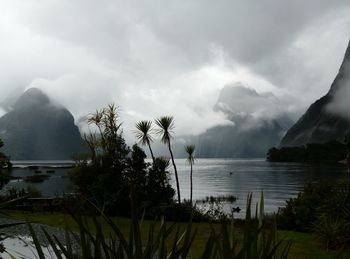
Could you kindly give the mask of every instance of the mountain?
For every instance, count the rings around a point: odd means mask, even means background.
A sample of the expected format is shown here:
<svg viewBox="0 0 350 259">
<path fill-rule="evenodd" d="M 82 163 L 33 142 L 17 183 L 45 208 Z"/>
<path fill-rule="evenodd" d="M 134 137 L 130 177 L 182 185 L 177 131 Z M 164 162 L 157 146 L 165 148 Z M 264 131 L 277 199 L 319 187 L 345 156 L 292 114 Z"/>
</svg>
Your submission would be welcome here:
<svg viewBox="0 0 350 259">
<path fill-rule="evenodd" d="M 228 85 L 223 88 L 220 93 L 217 102 L 213 108 L 215 111 L 224 113 L 228 122 L 226 125 L 220 125 L 209 128 L 204 133 L 194 136 L 181 136 L 175 139 L 172 145 L 174 153 L 177 157 L 185 157 L 184 145 L 192 143 L 196 145 L 196 156 L 204 158 L 228 158 L 237 157 L 241 158 L 256 157 L 265 157 L 267 151 L 271 146 L 278 145 L 282 137 L 286 131 L 294 122 L 280 109 L 281 105 L 277 97 L 270 93 L 259 93 L 252 89 L 240 83 L 232 85 Z M 166 149 L 155 145 L 155 153 L 159 155 L 163 155 L 167 153 Z M 275 114 L 269 110 L 274 110 Z"/>
<path fill-rule="evenodd" d="M 284 147 L 293 146 L 299 146 L 311 143 L 324 143 L 334 140 L 343 142 L 346 134 L 350 133 L 350 121 L 349 117 L 350 113 L 349 109 L 343 109 L 344 112 L 341 111 L 342 103 L 346 103 L 347 107 L 349 107 L 350 79 L 350 41 L 349 43 L 344 58 L 337 75 L 331 86 L 329 92 L 310 106 L 306 112 L 286 134 L 282 140 L 280 146 Z"/>
<path fill-rule="evenodd" d="M 236 123 L 234 126 L 226 125 L 228 126 L 217 126 L 209 129 L 204 133 L 198 136 L 196 141 L 196 156 L 201 157 L 229 158 L 236 157 L 242 158 L 253 157 L 265 157 L 267 148 L 278 142 L 281 136 L 280 134 L 283 130 L 276 121 L 261 121 L 257 127 L 244 128 L 245 121 L 240 125 Z M 246 120 L 250 122 L 250 119 L 244 119 Z"/>
<path fill-rule="evenodd" d="M 82 151 L 83 144 L 78 127 L 74 123 L 74 119 L 71 113 L 63 107 L 51 101 L 48 96 L 40 90 L 35 88 L 31 88 L 22 94 L 12 106 L 10 111 L 0 118 L 0 138 L 5 142 L 4 151 L 13 160 L 47 160 L 70 159 L 73 154 Z"/>
<path fill-rule="evenodd" d="M 223 126 L 216 126 L 207 130 L 206 132 L 198 136 L 197 141 L 197 149 L 196 154 L 200 157 L 264 157 L 269 147 L 278 143 L 285 132 L 293 123 L 289 117 L 285 114 L 281 113 L 272 114 L 271 110 L 276 111 L 281 106 L 277 97 L 270 93 L 260 93 L 240 83 L 225 86 L 221 91 L 217 102 L 213 110 L 223 112 L 232 124 Z"/>
</svg>

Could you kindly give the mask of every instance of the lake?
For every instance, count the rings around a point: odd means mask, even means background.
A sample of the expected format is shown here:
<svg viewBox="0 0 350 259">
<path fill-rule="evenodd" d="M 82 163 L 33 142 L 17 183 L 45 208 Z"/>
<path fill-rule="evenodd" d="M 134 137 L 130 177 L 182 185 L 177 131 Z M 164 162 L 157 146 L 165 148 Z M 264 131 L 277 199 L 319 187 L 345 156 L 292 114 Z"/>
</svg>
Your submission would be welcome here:
<svg viewBox="0 0 350 259">
<path fill-rule="evenodd" d="M 262 190 L 264 192 L 265 204 L 265 211 L 268 213 L 276 212 L 280 206 L 284 205 L 286 200 L 292 197 L 296 197 L 297 193 L 302 189 L 305 182 L 334 181 L 347 175 L 346 164 L 328 165 L 313 165 L 297 163 L 274 163 L 268 162 L 263 159 L 197 159 L 194 166 L 193 177 L 194 186 L 193 191 L 194 200 L 198 199 L 202 199 L 207 196 L 226 195 L 233 195 L 239 198 L 233 205 L 235 207 L 245 208 L 246 198 L 248 193 L 252 191 L 254 203 L 258 201 Z M 69 161 L 15 161 L 14 165 L 19 168 L 14 169 L 12 175 L 21 177 L 35 174 L 35 170 L 24 167 L 30 165 L 40 165 L 41 174 L 50 174 L 50 178 L 41 183 L 28 183 L 21 180 L 13 180 L 3 188 L 3 192 L 12 187 L 20 188 L 28 186 L 36 187 L 44 196 L 57 196 L 61 195 L 65 192 L 70 192 L 74 189 L 67 177 L 68 166 L 73 162 Z M 190 188 L 189 179 L 189 173 L 190 167 L 185 159 L 176 159 L 179 177 L 182 199 L 189 199 L 189 192 Z M 238 217 L 244 216 L 244 210 L 239 213 Z M 175 183 L 172 176 L 171 181 L 175 189 Z M 54 165 L 54 169 L 48 168 Z"/>
<path fill-rule="evenodd" d="M 238 199 L 234 206 L 238 206 L 243 209 L 238 216 L 243 218 L 247 195 L 251 192 L 253 193 L 253 204 L 259 201 L 262 190 L 264 192 L 265 212 L 270 213 L 277 212 L 278 208 L 284 205 L 286 200 L 292 197 L 296 197 L 303 187 L 306 182 L 335 181 L 347 175 L 347 169 L 345 164 L 329 165 L 314 165 L 298 163 L 276 163 L 268 162 L 263 159 L 197 159 L 195 162 L 193 176 L 194 187 L 193 193 L 194 199 L 199 199 L 209 195 L 235 195 Z M 189 167 L 186 160 L 182 159 L 177 161 L 182 198 L 189 198 Z"/>
</svg>

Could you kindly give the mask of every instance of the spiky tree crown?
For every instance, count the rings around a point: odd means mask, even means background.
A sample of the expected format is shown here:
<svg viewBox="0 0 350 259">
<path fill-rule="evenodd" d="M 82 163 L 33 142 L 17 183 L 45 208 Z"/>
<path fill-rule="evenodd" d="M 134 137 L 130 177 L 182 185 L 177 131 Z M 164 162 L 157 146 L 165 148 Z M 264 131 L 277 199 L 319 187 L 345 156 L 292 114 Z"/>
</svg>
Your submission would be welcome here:
<svg viewBox="0 0 350 259">
<path fill-rule="evenodd" d="M 137 130 L 135 131 L 136 137 L 141 144 L 145 145 L 153 141 L 153 139 L 151 135 L 152 129 L 152 121 L 141 121 L 137 123 L 136 124 L 135 126 Z"/>
<path fill-rule="evenodd" d="M 185 150 L 187 154 L 187 159 L 190 164 L 193 164 L 194 162 L 194 161 L 195 145 L 187 145 L 186 147 L 185 145 Z"/>
<path fill-rule="evenodd" d="M 172 136 L 171 133 L 173 133 L 173 130 L 175 126 L 173 117 L 171 116 L 164 116 L 157 119 L 155 120 L 155 124 L 159 127 L 156 131 L 157 134 L 161 136 L 161 141 L 165 144 L 169 144 L 171 140 Z"/>
</svg>

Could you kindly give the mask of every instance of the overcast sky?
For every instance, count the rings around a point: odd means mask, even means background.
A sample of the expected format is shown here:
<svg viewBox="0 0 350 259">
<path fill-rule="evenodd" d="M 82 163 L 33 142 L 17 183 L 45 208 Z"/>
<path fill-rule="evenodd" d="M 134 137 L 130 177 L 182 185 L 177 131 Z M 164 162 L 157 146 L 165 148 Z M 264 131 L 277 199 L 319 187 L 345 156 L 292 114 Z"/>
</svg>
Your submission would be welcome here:
<svg viewBox="0 0 350 259">
<path fill-rule="evenodd" d="M 121 113 L 127 135 L 135 121 L 169 114 L 175 116 L 177 134 L 198 133 L 213 125 L 225 122 L 223 115 L 212 110 L 220 91 L 225 85 L 240 82 L 260 92 L 272 92 L 284 105 L 285 111 L 300 114 L 305 111 L 309 104 L 326 93 L 340 66 L 350 35 L 350 0 L 322 0 L 248 0 L 242 1 L 182 0 L 134 1 L 86 0 L 0 0 L 0 99 L 5 97 L 15 89 L 37 87 L 42 89 L 69 109 L 77 120 L 82 116 L 113 101 L 121 107 Z"/>
</svg>

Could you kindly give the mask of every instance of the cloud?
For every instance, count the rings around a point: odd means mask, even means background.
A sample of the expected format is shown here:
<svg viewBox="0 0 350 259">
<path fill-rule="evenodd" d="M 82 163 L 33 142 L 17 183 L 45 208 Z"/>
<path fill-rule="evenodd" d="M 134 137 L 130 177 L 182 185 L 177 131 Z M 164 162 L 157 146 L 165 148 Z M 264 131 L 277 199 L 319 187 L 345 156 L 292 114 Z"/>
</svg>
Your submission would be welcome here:
<svg viewBox="0 0 350 259">
<path fill-rule="evenodd" d="M 331 93 L 332 97 L 332 102 L 328 104 L 327 108 L 329 112 L 342 115 L 346 119 L 350 120 L 350 101 L 349 103 L 350 97 L 350 59 L 346 59 L 342 65 L 340 75 L 337 79 L 332 87 Z"/>
<path fill-rule="evenodd" d="M 6 115 L 6 111 L 4 109 L 0 108 L 0 117 L 2 117 L 5 113 Z"/>
<path fill-rule="evenodd" d="M 0 89 L 3 96 L 7 96 L 16 88 L 38 87 L 71 110 L 77 120 L 112 101 L 120 106 L 126 134 L 132 139 L 132 129 L 135 122 L 141 119 L 149 119 L 167 114 L 174 115 L 178 134 L 196 134 L 214 125 L 228 123 L 224 115 L 212 110 L 222 87 L 233 82 L 242 81 L 258 92 L 272 92 L 282 103 L 285 111 L 301 114 L 309 104 L 326 92 L 338 68 L 350 34 L 349 1 L 303 0 L 291 1 L 268 0 L 228 1 L 115 1 L 71 0 L 51 1 L 29 0 L 6 0 L 0 2 L 0 70 Z M 271 110 L 275 107 L 280 105 L 271 101 Z"/>
<path fill-rule="evenodd" d="M 215 109 L 225 111 L 233 116 L 250 116 L 258 118 L 271 118 L 269 119 L 275 118 L 284 112 L 283 105 L 277 97 L 271 92 L 263 92 L 259 93 L 255 90 L 245 85 L 238 81 L 237 83 L 226 85 L 221 92 Z"/>
</svg>

